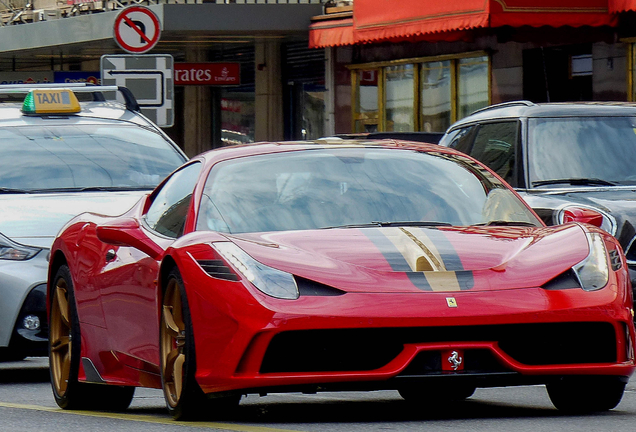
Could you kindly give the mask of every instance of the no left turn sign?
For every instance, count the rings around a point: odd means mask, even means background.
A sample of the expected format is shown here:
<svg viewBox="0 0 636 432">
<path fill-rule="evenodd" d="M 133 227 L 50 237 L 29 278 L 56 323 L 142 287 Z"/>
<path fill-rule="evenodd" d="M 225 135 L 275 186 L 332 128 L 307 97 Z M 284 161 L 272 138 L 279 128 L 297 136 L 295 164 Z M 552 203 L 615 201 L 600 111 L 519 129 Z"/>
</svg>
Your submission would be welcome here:
<svg viewBox="0 0 636 432">
<path fill-rule="evenodd" d="M 145 53 L 154 47 L 158 42 L 160 35 L 160 24 L 157 15 L 148 8 L 141 6 L 132 6 L 122 10 L 115 19 L 114 30 L 114 37 L 119 46 L 124 50 L 130 53 L 137 54 Z"/>
</svg>

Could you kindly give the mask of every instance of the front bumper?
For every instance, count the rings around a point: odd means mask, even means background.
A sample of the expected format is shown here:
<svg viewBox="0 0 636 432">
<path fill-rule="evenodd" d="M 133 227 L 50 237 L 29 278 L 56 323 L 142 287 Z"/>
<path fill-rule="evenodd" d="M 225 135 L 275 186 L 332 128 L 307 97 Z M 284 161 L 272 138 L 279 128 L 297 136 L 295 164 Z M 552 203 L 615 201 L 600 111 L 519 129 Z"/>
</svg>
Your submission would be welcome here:
<svg viewBox="0 0 636 432">
<path fill-rule="evenodd" d="M 45 301 L 46 293 L 46 283 L 48 267 L 48 250 L 45 249 L 29 260 L 21 261 L 0 260 L 0 322 L 0 348 L 18 349 L 30 355 L 46 355 L 46 305 Z M 34 329 L 33 319 L 28 320 L 31 331 L 23 326 L 24 320 L 28 315 L 37 316 L 41 325 L 38 329 Z"/>
<path fill-rule="evenodd" d="M 244 309 L 232 310 L 210 291 L 196 290 L 197 299 L 191 303 L 197 358 L 197 381 L 206 393 L 226 392 L 311 391 L 318 389 L 371 389 L 394 388 L 424 379 L 470 380 L 474 385 L 483 386 L 547 383 L 567 375 L 610 375 L 626 378 L 634 372 L 634 328 L 630 303 L 623 290 L 609 286 L 596 292 L 588 292 L 578 289 L 552 291 L 536 288 L 482 292 L 383 294 L 350 293 L 337 297 L 306 297 L 293 301 L 282 301 L 263 297 Z M 442 365 L 449 350 L 458 350 L 466 359 L 466 367 L 459 371 L 445 371 Z"/>
</svg>

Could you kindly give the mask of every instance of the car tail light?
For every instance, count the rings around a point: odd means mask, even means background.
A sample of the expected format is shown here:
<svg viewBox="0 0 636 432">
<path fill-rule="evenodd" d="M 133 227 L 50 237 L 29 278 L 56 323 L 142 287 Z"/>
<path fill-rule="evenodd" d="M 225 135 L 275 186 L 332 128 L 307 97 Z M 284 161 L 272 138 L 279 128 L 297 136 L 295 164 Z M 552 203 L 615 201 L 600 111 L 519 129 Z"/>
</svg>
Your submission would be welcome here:
<svg viewBox="0 0 636 432">
<path fill-rule="evenodd" d="M 582 208 L 569 208 L 564 210 L 563 215 L 563 222 L 565 223 L 574 221 L 579 222 L 591 224 L 598 227 L 601 227 L 603 220 L 603 215 L 600 213 L 590 209 Z"/>
<path fill-rule="evenodd" d="M 570 222 L 577 222 L 590 224 L 598 227 L 613 235 L 615 234 L 616 225 L 613 218 L 601 210 L 582 206 L 567 206 L 560 209 L 555 220 L 556 224 L 560 224 Z"/>
</svg>

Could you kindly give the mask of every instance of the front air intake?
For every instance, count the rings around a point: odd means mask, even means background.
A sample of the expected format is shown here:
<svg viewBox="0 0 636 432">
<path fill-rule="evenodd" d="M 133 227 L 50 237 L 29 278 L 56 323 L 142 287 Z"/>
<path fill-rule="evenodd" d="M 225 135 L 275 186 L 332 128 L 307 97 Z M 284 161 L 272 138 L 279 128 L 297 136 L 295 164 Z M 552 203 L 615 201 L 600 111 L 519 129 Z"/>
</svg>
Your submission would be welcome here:
<svg viewBox="0 0 636 432">
<path fill-rule="evenodd" d="M 238 281 L 239 279 L 238 275 L 232 271 L 232 270 L 224 261 L 220 259 L 214 260 L 198 260 L 197 262 L 206 273 L 212 277 L 219 279 L 231 281 Z"/>
</svg>

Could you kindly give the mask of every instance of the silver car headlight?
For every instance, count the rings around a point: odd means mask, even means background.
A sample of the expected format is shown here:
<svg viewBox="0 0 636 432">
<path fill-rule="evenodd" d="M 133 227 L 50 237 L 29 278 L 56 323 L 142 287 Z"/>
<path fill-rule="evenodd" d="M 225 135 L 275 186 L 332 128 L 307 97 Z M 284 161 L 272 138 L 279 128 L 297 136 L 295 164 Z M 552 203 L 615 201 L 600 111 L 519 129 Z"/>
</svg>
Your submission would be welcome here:
<svg viewBox="0 0 636 432">
<path fill-rule="evenodd" d="M 606 250 L 602 236 L 598 233 L 586 233 L 590 250 L 588 256 L 582 261 L 572 268 L 577 277 L 582 288 L 587 291 L 593 291 L 601 289 L 608 283 L 609 277 L 609 269 Z"/>
<path fill-rule="evenodd" d="M 12 260 L 16 261 L 27 260 L 35 256 L 41 249 L 33 247 L 22 245 L 11 240 L 4 235 L 0 234 L 0 260 Z"/>
<path fill-rule="evenodd" d="M 291 274 L 272 268 L 257 261 L 233 243 L 229 242 L 216 242 L 212 244 L 219 254 L 251 283 L 262 292 L 272 297 L 283 299 L 297 299 L 300 295 L 294 278 Z"/>
</svg>

